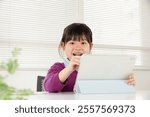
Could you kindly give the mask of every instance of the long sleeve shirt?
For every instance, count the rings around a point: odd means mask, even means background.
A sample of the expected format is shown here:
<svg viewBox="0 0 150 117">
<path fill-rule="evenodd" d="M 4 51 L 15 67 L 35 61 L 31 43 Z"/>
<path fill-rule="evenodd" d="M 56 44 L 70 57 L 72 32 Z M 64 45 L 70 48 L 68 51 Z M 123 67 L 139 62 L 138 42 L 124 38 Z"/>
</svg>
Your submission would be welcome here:
<svg viewBox="0 0 150 117">
<path fill-rule="evenodd" d="M 43 85 L 44 90 L 48 92 L 68 92 L 73 91 L 77 75 L 77 71 L 76 70 L 72 72 L 64 83 L 61 83 L 60 79 L 59 81 L 59 75 L 60 71 L 64 69 L 65 67 L 64 63 L 57 63 L 59 62 L 56 63 L 53 65 L 51 67 L 48 71 L 48 72 L 44 80 Z"/>
</svg>

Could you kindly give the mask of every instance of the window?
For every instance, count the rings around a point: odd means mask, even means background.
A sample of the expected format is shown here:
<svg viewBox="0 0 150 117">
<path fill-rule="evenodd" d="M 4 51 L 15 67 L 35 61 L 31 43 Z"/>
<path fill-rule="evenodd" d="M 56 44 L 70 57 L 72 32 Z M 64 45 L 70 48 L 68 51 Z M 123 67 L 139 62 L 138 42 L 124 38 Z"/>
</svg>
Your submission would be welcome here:
<svg viewBox="0 0 150 117">
<path fill-rule="evenodd" d="M 11 1 L 4 0 L 0 1 L 0 54 L 0 61 L 2 61 L 8 58 L 9 58 L 11 51 L 15 46 L 22 49 L 20 57 L 19 55 L 20 68 L 34 68 L 32 69 L 39 68 L 48 68 L 52 63 L 58 59 L 59 60 L 61 59 L 60 58 L 57 51 L 58 50 L 58 46 L 62 35 L 63 29 L 65 26 L 73 22 L 77 22 L 78 18 L 78 12 L 76 12 L 78 7 L 78 1 L 74 0 L 65 0 L 61 1 L 53 0 L 48 1 L 42 0 L 23 0 Z"/>
<path fill-rule="evenodd" d="M 93 32 L 94 45 L 93 53 L 125 54 L 129 54 L 136 55 L 137 57 L 136 65 L 141 66 L 150 66 L 150 41 L 142 36 L 144 31 L 141 27 L 141 9 L 142 9 L 140 0 L 82 0 L 51 0 L 47 1 L 43 0 L 33 1 L 29 0 L 21 1 L 23 0 L 12 1 L 2 0 L 0 3 L 0 61 L 7 59 L 11 56 L 10 52 L 15 46 L 22 49 L 20 57 L 19 55 L 20 68 L 23 69 L 48 69 L 50 65 L 56 61 L 61 59 L 58 54 L 58 45 L 61 38 L 64 27 L 69 24 L 73 22 L 84 22 L 91 28 Z"/>
<path fill-rule="evenodd" d="M 109 0 L 104 0 L 102 1 L 98 0 L 92 1 L 88 0 L 84 0 L 84 22 L 90 26 L 93 31 L 93 35 L 95 46 L 95 50 L 94 48 L 93 53 L 105 54 L 109 53 L 110 54 L 124 54 L 135 55 L 136 57 L 136 65 L 139 66 L 150 66 L 150 62 L 148 61 L 150 58 L 150 53 L 149 55 L 150 48 L 145 45 L 144 43 L 149 43 L 148 39 L 143 40 L 142 36 L 141 23 L 141 4 L 139 0 L 113 0 L 115 1 Z"/>
</svg>

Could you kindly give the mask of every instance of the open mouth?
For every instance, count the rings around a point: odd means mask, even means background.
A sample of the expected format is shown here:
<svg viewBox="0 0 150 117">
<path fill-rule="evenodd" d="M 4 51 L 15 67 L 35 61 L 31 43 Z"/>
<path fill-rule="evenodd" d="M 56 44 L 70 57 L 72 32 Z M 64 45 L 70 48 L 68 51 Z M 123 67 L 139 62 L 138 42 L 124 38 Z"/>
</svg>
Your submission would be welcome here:
<svg viewBox="0 0 150 117">
<path fill-rule="evenodd" d="M 84 54 L 82 53 L 73 53 L 73 56 L 82 56 Z"/>
</svg>

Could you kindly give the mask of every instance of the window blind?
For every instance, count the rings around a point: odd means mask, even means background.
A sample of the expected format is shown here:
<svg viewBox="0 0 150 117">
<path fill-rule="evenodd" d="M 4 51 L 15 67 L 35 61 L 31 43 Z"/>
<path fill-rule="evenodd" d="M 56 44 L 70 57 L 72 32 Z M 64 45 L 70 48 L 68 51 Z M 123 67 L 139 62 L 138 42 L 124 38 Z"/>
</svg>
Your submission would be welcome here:
<svg viewBox="0 0 150 117">
<path fill-rule="evenodd" d="M 21 0 L 13 1 L 1 0 L 0 3 L 0 61 L 3 61 L 7 59 L 11 56 L 11 52 L 13 48 L 17 47 L 22 49 L 21 54 L 19 57 L 20 68 L 30 69 L 43 69 L 43 68 L 47 70 L 50 65 L 57 61 L 62 61 L 58 54 L 58 45 L 60 41 L 64 27 L 69 24 L 73 22 L 83 22 L 87 24 L 92 30 L 93 34 L 94 47 L 92 52 L 99 54 L 128 54 L 137 56 L 136 65 L 141 67 L 146 66 L 150 66 L 150 42 L 148 38 L 142 37 L 145 31 L 141 26 L 142 23 L 146 24 L 142 18 L 145 17 L 141 12 L 144 9 L 140 0 L 81 0 L 48 0 L 50 1 L 42 0 Z M 148 4 L 147 7 L 148 10 Z"/>
<path fill-rule="evenodd" d="M 149 39 L 143 39 L 142 36 L 142 32 L 144 32 L 141 28 L 141 9 L 141 4 L 140 0 L 113 0 L 115 1 L 109 0 L 96 0 L 92 1 L 88 0 L 84 0 L 84 22 L 88 25 L 90 26 L 93 31 L 94 44 L 96 45 L 93 51 L 93 53 L 104 54 L 122 54 L 135 55 L 136 57 L 136 65 L 139 66 L 150 66 L 150 62 L 148 61 L 150 58 L 150 43 Z"/>
<path fill-rule="evenodd" d="M 78 18 L 78 12 L 76 12 L 78 8 L 78 1 L 76 0 L 58 0 L 48 0 L 50 1 L 42 0 L 23 0 L 11 1 L 4 0 L 0 1 L 0 54 L 0 61 L 2 61 L 8 59 L 11 55 L 11 50 L 16 47 L 21 49 L 21 55 L 19 55 L 19 58 L 20 68 L 47 68 L 53 63 L 61 59 L 58 54 L 58 45 L 60 41 L 64 27 L 69 24 L 73 22 L 77 22 Z"/>
</svg>

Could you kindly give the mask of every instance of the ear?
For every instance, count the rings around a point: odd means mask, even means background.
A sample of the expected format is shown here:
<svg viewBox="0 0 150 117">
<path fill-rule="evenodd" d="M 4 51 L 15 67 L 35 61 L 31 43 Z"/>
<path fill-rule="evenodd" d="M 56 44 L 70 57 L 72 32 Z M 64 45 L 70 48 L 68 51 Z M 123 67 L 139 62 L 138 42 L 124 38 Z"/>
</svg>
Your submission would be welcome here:
<svg viewBox="0 0 150 117">
<path fill-rule="evenodd" d="M 65 45 L 64 42 L 61 42 L 60 47 L 64 50 L 65 49 Z"/>
<path fill-rule="evenodd" d="M 90 46 L 90 51 L 93 47 L 93 43 L 91 43 Z"/>
</svg>

